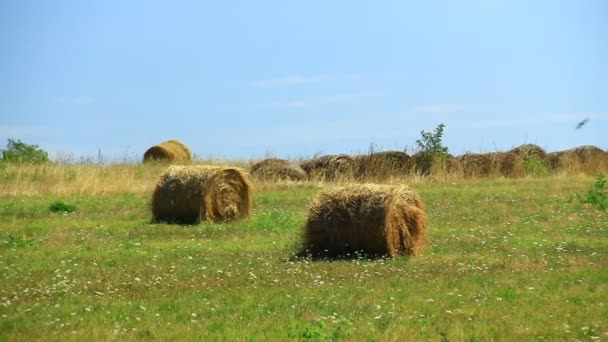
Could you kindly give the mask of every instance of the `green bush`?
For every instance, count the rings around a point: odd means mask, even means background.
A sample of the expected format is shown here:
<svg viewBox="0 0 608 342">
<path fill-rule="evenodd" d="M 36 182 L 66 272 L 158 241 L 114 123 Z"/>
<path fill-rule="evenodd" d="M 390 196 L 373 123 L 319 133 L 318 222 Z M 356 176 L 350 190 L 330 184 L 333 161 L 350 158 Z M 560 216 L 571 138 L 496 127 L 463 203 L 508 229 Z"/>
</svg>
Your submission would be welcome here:
<svg viewBox="0 0 608 342">
<path fill-rule="evenodd" d="M 70 213 L 75 211 L 76 210 L 76 206 L 75 205 L 67 204 L 61 201 L 55 201 L 49 206 L 49 210 L 52 212 L 59 213 L 59 212 L 64 213 Z"/>
<path fill-rule="evenodd" d="M 582 199 L 583 203 L 591 204 L 596 206 L 602 210 L 606 210 L 608 207 L 608 197 L 605 190 L 606 180 L 606 175 L 600 173 L 597 175 L 594 183 L 584 196 Z"/>
<path fill-rule="evenodd" d="M 544 161 L 538 157 L 530 154 L 531 155 L 525 155 L 523 159 L 523 165 L 524 171 L 526 175 L 541 176 L 545 176 L 549 174 L 549 171 Z"/>
<path fill-rule="evenodd" d="M 27 144 L 19 140 L 8 139 L 8 143 L 6 149 L 2 151 L 2 162 L 17 162 L 21 163 L 26 162 L 40 163 L 48 161 L 48 153 L 37 146 L 39 145 L 33 145 Z"/>
<path fill-rule="evenodd" d="M 446 126 L 442 123 L 436 127 L 434 132 L 429 132 L 421 131 L 421 138 L 416 141 L 419 150 L 416 156 L 415 161 L 417 170 L 423 174 L 429 174 L 433 164 L 437 162 L 443 162 L 448 155 L 448 148 L 442 144 L 443 131 Z"/>
</svg>

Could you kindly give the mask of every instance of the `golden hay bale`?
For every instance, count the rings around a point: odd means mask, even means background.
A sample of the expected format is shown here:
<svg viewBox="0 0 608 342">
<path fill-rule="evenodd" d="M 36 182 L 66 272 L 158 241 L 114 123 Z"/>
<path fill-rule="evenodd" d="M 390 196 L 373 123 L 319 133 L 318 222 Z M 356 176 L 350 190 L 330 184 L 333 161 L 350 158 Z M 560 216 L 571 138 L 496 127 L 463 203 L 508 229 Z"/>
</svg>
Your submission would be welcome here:
<svg viewBox="0 0 608 342">
<path fill-rule="evenodd" d="M 523 164 L 523 158 L 519 155 L 513 152 L 495 152 L 491 153 L 487 153 L 488 158 L 490 159 L 491 167 L 490 173 L 494 173 L 506 177 L 523 177 L 525 174 Z"/>
<path fill-rule="evenodd" d="M 327 180 L 334 180 L 340 178 L 351 178 L 354 174 L 354 161 L 352 157 L 342 154 L 336 155 L 326 155 L 306 161 L 301 164 L 302 169 L 306 172 L 309 178 L 319 178 Z"/>
<path fill-rule="evenodd" d="M 547 161 L 547 155 L 546 151 L 539 146 L 534 144 L 524 144 L 514 148 L 510 151 L 520 156 L 525 160 L 529 158 L 536 158 L 546 163 Z"/>
<path fill-rule="evenodd" d="M 569 150 L 550 153 L 548 158 L 550 166 L 553 170 L 575 173 L 583 173 L 589 175 L 594 175 L 601 172 L 608 172 L 608 153 L 595 146 L 589 145 L 584 145 Z"/>
<path fill-rule="evenodd" d="M 370 256 L 395 256 L 399 254 L 418 255 L 426 245 L 427 225 L 422 203 L 417 193 L 405 186 L 395 186 L 371 184 L 358 184 L 337 188 L 320 193 L 311 205 L 303 233 L 303 248 L 299 255 L 317 257 L 342 257 L 353 256 L 360 253 Z"/>
<path fill-rule="evenodd" d="M 158 161 L 167 161 L 171 162 L 188 161 L 192 160 L 191 153 L 187 146 L 179 141 L 175 140 L 168 140 L 160 143 L 151 147 L 144 153 L 143 162 Z"/>
<path fill-rule="evenodd" d="M 264 180 L 286 180 L 299 181 L 306 178 L 306 172 L 298 165 L 287 160 L 274 158 L 269 158 L 256 163 L 251 168 L 251 174 L 256 178 Z"/>
<path fill-rule="evenodd" d="M 403 151 L 384 151 L 382 152 L 376 152 L 368 154 L 360 155 L 354 157 L 355 167 L 355 175 L 357 179 L 372 178 L 387 178 L 392 176 L 405 175 L 409 170 L 411 157 Z"/>
<path fill-rule="evenodd" d="M 161 176 L 157 184 L 152 197 L 151 207 L 154 221 L 164 221 L 186 223 L 197 223 L 201 221 L 228 221 L 248 216 L 251 210 L 253 190 L 249 175 L 238 168 L 228 168 L 209 166 L 180 166 L 172 165 Z"/>
<path fill-rule="evenodd" d="M 492 163 L 490 159 L 487 155 L 474 153 L 467 153 L 458 157 L 460 163 L 462 168 L 463 174 L 466 177 L 486 177 L 490 174 L 491 168 Z"/>
</svg>

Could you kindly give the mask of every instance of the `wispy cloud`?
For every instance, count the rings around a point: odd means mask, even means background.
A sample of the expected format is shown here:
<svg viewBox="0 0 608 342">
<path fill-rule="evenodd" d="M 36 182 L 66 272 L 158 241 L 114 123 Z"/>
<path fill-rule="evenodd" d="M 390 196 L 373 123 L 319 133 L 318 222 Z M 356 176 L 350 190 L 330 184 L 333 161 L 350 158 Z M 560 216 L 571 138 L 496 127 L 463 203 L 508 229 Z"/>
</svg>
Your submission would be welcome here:
<svg viewBox="0 0 608 342">
<path fill-rule="evenodd" d="M 573 127 L 582 119 L 587 117 L 592 119 L 590 120 L 604 121 L 608 120 L 608 113 L 567 113 L 565 114 L 548 114 L 522 117 L 506 116 L 500 119 L 482 120 L 457 123 L 449 125 L 451 128 L 460 129 L 472 129 L 495 128 L 504 128 L 522 126 L 539 126 L 558 123 L 570 123 Z"/>
<path fill-rule="evenodd" d="M 345 93 L 333 95 L 298 100 L 282 101 L 257 104 L 254 107 L 270 109 L 287 109 L 306 108 L 332 104 L 349 102 L 367 98 L 380 97 L 385 95 L 381 92 L 366 91 L 368 92 L 359 92 Z"/>
<path fill-rule="evenodd" d="M 457 112 L 461 112 L 468 109 L 475 108 L 479 107 L 479 105 L 453 104 L 426 104 L 424 105 L 416 106 L 411 109 L 412 111 L 420 113 L 433 114 L 447 114 Z"/>
<path fill-rule="evenodd" d="M 43 135 L 55 135 L 63 133 L 61 130 L 55 128 L 39 126 L 10 125 L 0 125 L 0 137 L 10 138 L 17 139 L 28 138 Z"/>
<path fill-rule="evenodd" d="M 68 105 L 86 105 L 91 104 L 96 102 L 96 98 L 92 96 L 76 96 L 74 97 L 61 97 L 56 99 L 57 102 L 61 104 Z"/>
<path fill-rule="evenodd" d="M 290 75 L 276 78 L 253 81 L 251 84 L 255 87 L 262 88 L 285 87 L 313 84 L 342 81 L 353 81 L 361 79 L 361 76 L 357 74 L 350 74 L 348 75 L 310 75 L 306 76 L 302 75 Z"/>
</svg>

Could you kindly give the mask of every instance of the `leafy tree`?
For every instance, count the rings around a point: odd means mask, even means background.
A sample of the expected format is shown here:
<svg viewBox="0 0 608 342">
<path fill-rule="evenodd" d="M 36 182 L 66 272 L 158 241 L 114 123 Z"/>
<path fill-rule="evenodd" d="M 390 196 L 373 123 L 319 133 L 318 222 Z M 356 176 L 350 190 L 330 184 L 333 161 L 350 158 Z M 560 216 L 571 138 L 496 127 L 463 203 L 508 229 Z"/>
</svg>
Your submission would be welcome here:
<svg viewBox="0 0 608 342">
<path fill-rule="evenodd" d="M 39 145 L 33 145 L 27 144 L 19 140 L 8 139 L 7 147 L 2 153 L 2 161 L 7 162 L 29 162 L 40 163 L 48 161 L 48 153 L 37 146 Z"/>
<path fill-rule="evenodd" d="M 415 157 L 417 170 L 423 174 L 429 174 L 432 166 L 434 162 L 443 162 L 448 155 L 448 149 L 442 142 L 443 133 L 445 126 L 442 122 L 435 128 L 434 132 L 429 132 L 421 131 L 421 138 L 416 141 L 419 150 Z"/>
</svg>

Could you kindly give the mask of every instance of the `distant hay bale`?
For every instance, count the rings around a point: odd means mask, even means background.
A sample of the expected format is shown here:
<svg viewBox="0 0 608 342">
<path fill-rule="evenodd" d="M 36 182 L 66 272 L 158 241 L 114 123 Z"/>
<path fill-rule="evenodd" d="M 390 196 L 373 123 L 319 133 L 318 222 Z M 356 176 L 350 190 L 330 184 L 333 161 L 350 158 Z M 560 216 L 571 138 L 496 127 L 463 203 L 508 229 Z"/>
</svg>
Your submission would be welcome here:
<svg viewBox="0 0 608 342">
<path fill-rule="evenodd" d="M 555 152 L 551 152 L 547 154 L 548 167 L 553 171 L 557 171 L 564 170 L 565 168 L 565 163 L 566 165 L 564 158 L 565 152 L 563 151 L 557 151 Z"/>
<path fill-rule="evenodd" d="M 462 170 L 464 176 L 469 178 L 478 177 L 486 177 L 490 174 L 492 162 L 489 156 L 483 154 L 471 153 L 467 153 L 458 157 Z"/>
<path fill-rule="evenodd" d="M 548 158 L 550 167 L 554 170 L 570 173 L 581 173 L 589 175 L 594 175 L 603 172 L 608 172 L 608 152 L 604 151 L 596 146 L 589 145 L 585 145 L 568 150 L 550 153 Z"/>
<path fill-rule="evenodd" d="M 386 256 L 393 257 L 399 254 L 416 255 L 426 246 L 427 226 L 423 205 L 418 194 L 406 186 L 394 186 L 371 184 L 356 184 L 321 192 L 311 206 L 303 233 L 303 248 L 300 254 L 315 257 L 342 257 L 353 256 L 360 253 L 370 256 Z"/>
<path fill-rule="evenodd" d="M 190 151 L 187 146 L 179 141 L 175 140 L 168 140 L 160 143 L 151 147 L 144 152 L 143 162 L 159 161 L 174 162 L 188 162 L 192 159 Z"/>
<path fill-rule="evenodd" d="M 306 161 L 301 164 L 302 169 L 307 173 L 308 177 L 312 179 L 319 178 L 326 180 L 334 180 L 342 178 L 351 178 L 354 174 L 354 168 L 355 166 L 353 158 L 347 155 L 341 154 L 336 155 L 326 155 Z"/>
<path fill-rule="evenodd" d="M 252 187 L 249 175 L 238 168 L 228 168 L 209 166 L 180 166 L 172 165 L 161 176 L 153 193 L 151 205 L 154 221 L 163 221 L 185 223 L 197 223 L 201 221 L 229 221 L 245 217 L 250 214 L 252 201 Z"/>
<path fill-rule="evenodd" d="M 547 162 L 547 155 L 546 151 L 539 146 L 534 144 L 524 144 L 514 148 L 510 151 L 520 156 L 525 160 L 532 157 L 536 158 L 546 164 Z"/>
<path fill-rule="evenodd" d="M 355 175 L 357 179 L 374 178 L 388 178 L 392 176 L 400 176 L 406 174 L 411 166 L 411 157 L 403 151 L 385 151 L 381 152 L 376 152 L 368 154 L 360 155 L 354 157 L 355 167 Z"/>
<path fill-rule="evenodd" d="M 490 173 L 494 173 L 509 178 L 521 177 L 525 176 L 523 164 L 523 160 L 521 156 L 513 152 L 495 152 L 493 153 L 488 153 L 486 154 L 490 160 L 491 166 Z"/>
<path fill-rule="evenodd" d="M 269 158 L 256 163 L 251 168 L 251 173 L 255 178 L 263 180 L 283 180 L 300 181 L 306 178 L 306 172 L 297 164 L 287 160 L 274 158 Z"/>
</svg>

